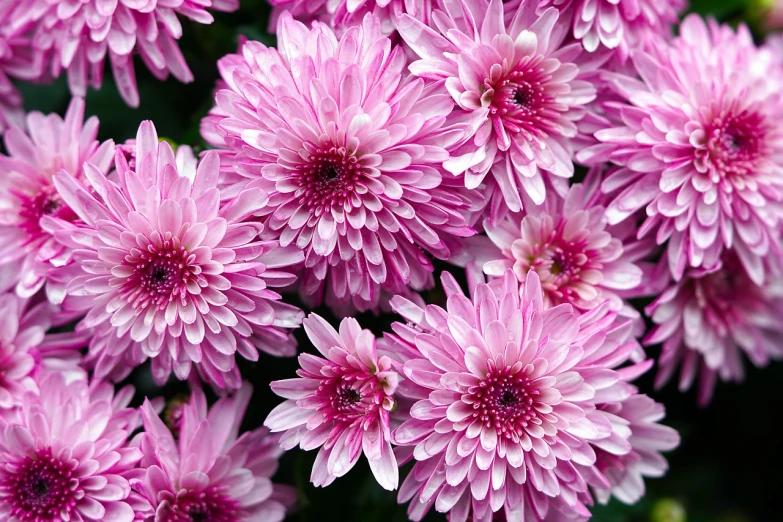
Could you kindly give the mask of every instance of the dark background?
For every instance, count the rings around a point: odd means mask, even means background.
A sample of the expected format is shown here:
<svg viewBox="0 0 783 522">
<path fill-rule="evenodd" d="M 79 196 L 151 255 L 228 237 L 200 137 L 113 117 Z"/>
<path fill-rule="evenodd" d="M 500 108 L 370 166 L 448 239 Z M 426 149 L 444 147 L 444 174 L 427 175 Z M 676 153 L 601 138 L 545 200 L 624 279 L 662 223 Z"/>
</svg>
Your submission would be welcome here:
<svg viewBox="0 0 783 522">
<path fill-rule="evenodd" d="M 657 522 L 769 522 L 783 520 L 780 510 L 781 474 L 783 470 L 783 438 L 779 427 L 783 406 L 783 363 L 762 370 L 750 369 L 743 386 L 720 384 L 709 408 L 697 408 L 695 393 L 680 394 L 672 384 L 660 392 L 652 392 L 651 373 L 640 380 L 639 387 L 667 406 L 667 422 L 682 435 L 682 445 L 668 456 L 672 468 L 665 478 L 648 481 L 648 495 L 638 505 L 628 507 L 616 502 L 594 509 L 596 522 L 646 521 Z M 102 139 L 113 138 L 117 143 L 134 136 L 140 120 L 153 119 L 160 135 L 178 143 L 204 147 L 198 129 L 200 119 L 212 105 L 212 92 L 217 75 L 216 62 L 220 57 L 235 50 L 239 34 L 273 45 L 275 37 L 265 34 L 269 10 L 264 0 L 242 0 L 239 13 L 217 15 L 211 27 L 184 22 L 185 34 L 180 43 L 197 80 L 186 86 L 174 80 L 159 83 L 137 62 L 141 106 L 137 111 L 127 107 L 117 94 L 107 70 L 104 89 L 88 93 L 87 112 L 100 116 Z M 324 490 L 309 485 L 309 473 L 316 453 L 294 450 L 283 457 L 276 481 L 297 486 L 301 508 L 287 519 L 294 522 L 362 521 L 405 522 L 405 506 L 397 506 L 395 493 L 383 491 L 374 481 L 363 458 L 351 472 Z M 298 366 L 295 359 L 277 360 L 262 354 L 259 364 L 242 364 L 242 374 L 253 382 L 257 390 L 244 424 L 248 430 L 261 425 L 267 413 L 281 400 L 269 391 L 269 381 L 293 376 Z M 49 86 L 22 85 L 28 110 L 64 113 L 69 97 L 63 78 Z M 693 0 L 691 9 L 733 23 L 743 19 L 754 21 L 758 16 L 751 0 Z M 173 382 L 161 390 L 152 384 L 147 367 L 142 367 L 128 379 L 138 387 L 140 395 L 171 397 L 188 389 L 181 383 Z M 379 334 L 388 326 L 392 317 L 361 316 L 360 323 Z M 298 332 L 301 350 L 313 350 L 302 333 Z M 437 303 L 441 298 L 436 289 L 426 299 Z M 433 512 L 427 520 L 445 520 L 443 516 Z M 658 349 L 652 348 L 649 355 L 658 356 Z"/>
</svg>

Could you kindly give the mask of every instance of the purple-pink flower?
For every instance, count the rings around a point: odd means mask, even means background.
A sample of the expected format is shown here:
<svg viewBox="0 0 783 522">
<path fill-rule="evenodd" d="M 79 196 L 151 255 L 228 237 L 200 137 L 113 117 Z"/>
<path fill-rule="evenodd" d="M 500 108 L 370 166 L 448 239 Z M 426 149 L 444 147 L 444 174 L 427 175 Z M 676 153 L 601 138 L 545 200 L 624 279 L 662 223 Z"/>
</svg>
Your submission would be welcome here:
<svg viewBox="0 0 783 522">
<path fill-rule="evenodd" d="M 430 508 L 449 514 L 451 522 L 493 521 L 493 513 L 502 513 L 506 520 L 588 519 L 593 500 L 589 489 L 612 489 L 612 484 L 599 468 L 596 451 L 603 450 L 619 456 L 631 454 L 630 431 L 601 409 L 604 404 L 622 403 L 637 392 L 628 381 L 648 369 L 651 361 L 618 368 L 627 362 L 637 347 L 628 321 L 618 325 L 617 317 L 604 305 L 577 316 L 569 303 L 547 308 L 537 273 L 529 271 L 521 297 L 518 280 L 510 269 L 499 280 L 476 286 L 471 299 L 465 296 L 448 272 L 441 278 L 448 297 L 446 309 L 431 305 L 424 309 L 399 297 L 391 303 L 408 323 L 395 323 L 387 342 L 402 358 L 405 381 L 401 382 L 397 393 L 415 401 L 410 408 L 410 418 L 393 431 L 394 443 L 410 447 L 405 454 L 417 461 L 400 489 L 399 501 L 411 501 L 408 513 L 412 520 L 421 520 Z"/>
<path fill-rule="evenodd" d="M 153 75 L 162 80 L 171 75 L 185 83 L 193 81 L 192 74 L 178 46 L 183 31 L 180 15 L 200 23 L 209 24 L 214 20 L 208 10 L 232 11 L 238 8 L 239 0 L 30 0 L 19 3 L 15 23 L 16 33 L 22 33 L 29 28 L 36 51 L 44 56 L 49 75 L 56 78 L 66 70 L 71 91 L 75 96 L 85 96 L 89 85 L 97 89 L 101 88 L 105 63 L 107 56 L 118 91 L 128 105 L 136 108 L 139 104 L 134 65 L 134 55 L 138 54 Z"/>
<path fill-rule="evenodd" d="M 46 284 L 48 273 L 53 266 L 62 266 L 68 262 L 71 254 L 69 249 L 55 241 L 51 234 L 42 229 L 40 222 L 43 216 L 53 216 L 71 222 L 79 219 L 58 194 L 52 178 L 62 168 L 81 180 L 84 176 L 82 165 L 87 161 L 103 173 L 107 171 L 114 153 L 114 143 L 110 140 L 100 144 L 97 139 L 99 121 L 95 116 L 84 121 L 84 99 L 73 98 L 64 119 L 56 114 L 45 115 L 39 112 L 30 112 L 26 118 L 26 130 L 13 125 L 3 134 L 6 155 L 0 154 L 0 265 L 14 265 L 17 278 L 16 291 L 20 296 L 31 297 Z M 53 284 L 46 287 L 53 302 L 62 301 L 64 288 Z"/>
<path fill-rule="evenodd" d="M 378 356 L 375 336 L 368 330 L 362 330 L 354 318 L 343 318 L 338 332 L 318 315 L 311 314 L 303 323 L 308 336 L 322 357 L 304 353 L 299 356 L 301 369 L 297 371 L 298 378 L 272 382 L 271 387 L 274 392 L 288 400 L 276 407 L 264 422 L 273 432 L 286 432 L 281 438 L 281 445 L 287 450 L 299 445 L 304 451 L 320 448 L 312 471 L 311 480 L 316 486 L 326 486 L 352 469 L 363 452 L 367 458 L 374 476 L 381 486 L 388 490 L 396 489 L 399 481 L 397 462 L 391 447 L 390 413 L 396 405 L 394 395 L 400 377 L 392 368 L 392 361 L 387 355 Z"/>
<path fill-rule="evenodd" d="M 780 320 L 783 313 L 783 281 L 778 275 L 761 286 L 752 281 L 735 254 L 728 252 L 722 258 L 718 266 L 711 269 L 689 269 L 681 281 L 668 288 L 645 310 L 656 325 L 644 340 L 647 345 L 662 343 L 663 350 L 659 358 L 656 386 L 663 386 L 680 367 L 679 388 L 685 392 L 698 377 L 698 401 L 703 406 L 710 402 L 717 380 L 740 381 L 744 379 L 743 354 L 756 366 L 764 366 L 772 359 L 783 359 L 783 325 Z"/>
<path fill-rule="evenodd" d="M 535 2 L 523 3 L 509 23 L 504 23 L 502 0 L 465 0 L 465 14 L 459 4 L 453 2 L 446 11 L 436 11 L 431 28 L 405 14 L 400 18 L 398 30 L 405 41 L 421 59 L 410 64 L 410 70 L 418 76 L 433 81 L 443 81 L 456 106 L 452 118 L 469 126 L 470 131 L 460 145 L 443 164 L 454 175 L 464 175 L 466 187 L 474 191 L 486 181 L 486 190 L 490 195 L 490 215 L 493 220 L 501 218 L 507 210 L 518 212 L 531 201 L 537 205 L 543 202 L 552 189 L 562 196 L 573 173 L 574 138 L 579 137 L 576 122 L 584 116 L 587 104 L 594 100 L 597 90 L 584 76 L 602 63 L 593 56 L 584 56 L 579 43 L 566 41 L 567 34 L 556 9 L 548 9 L 537 15 Z"/>
<path fill-rule="evenodd" d="M 691 15 L 681 24 L 680 36 L 670 43 L 659 40 L 649 51 L 636 53 L 632 59 L 640 78 L 607 73 L 607 82 L 626 102 L 604 104 L 612 126 L 594 134 L 601 143 L 578 153 L 578 160 L 590 163 L 612 162 L 620 166 L 607 177 L 603 185 L 606 192 L 620 192 L 606 210 L 610 225 L 620 222 L 644 208 L 648 217 L 639 229 L 639 237 L 654 234 L 658 244 L 668 243 L 666 257 L 674 278 L 680 280 L 688 267 L 715 268 L 725 248 L 734 250 L 755 284 L 762 284 L 766 272 L 762 260 L 769 256 L 778 263 L 782 255 L 775 232 L 783 214 L 783 133 L 779 123 L 783 117 L 781 66 L 766 50 L 757 48 L 748 29 L 742 25 L 736 33 L 729 27 Z"/>
<path fill-rule="evenodd" d="M 126 388 L 115 395 L 112 385 L 95 383 L 90 387 L 84 379 L 68 383 L 61 374 L 54 373 L 43 377 L 39 384 L 40 392 L 30 391 L 23 394 L 20 408 L 0 417 L 0 518 L 8 522 L 48 522 L 59 520 L 82 522 L 133 522 L 135 514 L 128 500 L 131 488 L 124 474 L 135 467 L 141 457 L 140 449 L 130 446 L 127 439 L 138 426 L 138 411 L 126 407 L 134 394 L 132 388 Z"/>
<path fill-rule="evenodd" d="M 258 203 L 256 210 L 265 225 L 265 233 L 305 253 L 300 293 L 309 304 L 320 304 L 325 292 L 328 305 L 346 308 L 349 304 L 361 310 L 376 308 L 383 293 L 403 293 L 408 285 L 418 291 L 432 284 L 430 255 L 447 260 L 462 237 L 474 234 L 465 218 L 481 195 L 469 193 L 439 167 L 449 156 L 447 149 L 462 136 L 462 129 L 444 124 L 454 105 L 438 84 L 412 78 L 405 71 L 406 61 L 403 50 L 382 35 L 379 20 L 370 13 L 338 39 L 326 25 L 317 22 L 311 30 L 285 13 L 279 21 L 278 49 L 269 48 L 258 42 L 246 42 L 238 54 L 226 56 L 218 63 L 225 85 L 216 95 L 217 106 L 202 123 L 202 135 L 221 150 L 225 196 L 230 198 L 250 182 L 270 194 L 266 204 Z"/>
<path fill-rule="evenodd" d="M 295 503 L 295 491 L 272 483 L 271 478 L 277 470 L 279 457 L 282 453 L 275 436 L 271 436 L 264 427 L 239 435 L 240 425 L 252 394 L 252 388 L 246 384 L 233 396 L 221 398 L 209 409 L 205 395 L 199 388 L 194 389 L 189 401 L 181 407 L 181 416 L 176 438 L 157 415 L 150 402 L 146 401 L 141 410 L 145 431 L 141 438 L 140 447 L 143 457 L 131 485 L 141 498 L 149 503 L 151 510 L 140 514 L 158 522 L 193 522 L 202 520 L 220 522 L 281 522 L 285 517 L 286 510 Z"/>
<path fill-rule="evenodd" d="M 295 354 L 295 342 L 289 331 L 299 325 L 303 314 L 296 307 L 280 302 L 280 296 L 269 287 L 290 285 L 295 279 L 290 273 L 277 269 L 303 259 L 297 249 L 280 249 L 275 241 L 259 240 L 263 225 L 245 219 L 268 198 L 264 191 L 251 183 L 222 205 L 218 188 L 219 160 L 216 152 L 207 153 L 196 168 L 178 172 L 175 155 L 167 142 L 160 143 L 151 121 L 140 125 L 135 145 L 136 171 L 130 169 L 122 152 L 116 154 L 116 182 L 106 178 L 96 167 L 88 163 L 83 169 L 90 188 L 63 169 L 54 178 L 60 196 L 84 222 L 78 225 L 47 215 L 44 228 L 54 233 L 58 241 L 74 249 L 74 262 L 51 276 L 67 284 L 66 308 L 88 314 L 79 324 L 80 329 L 94 328 L 88 359 L 98 378 L 122 378 L 149 357 L 156 382 L 164 383 L 172 371 L 181 379 L 187 378 L 194 365 L 202 377 L 219 388 L 236 389 L 242 384 L 234 354 L 256 361 L 259 350 L 279 356 Z"/>
<path fill-rule="evenodd" d="M 676 24 L 688 5 L 688 0 L 541 0 L 540 8 L 554 6 L 562 12 L 564 20 L 571 20 L 573 37 L 581 41 L 585 49 L 592 52 L 602 46 L 611 49 L 617 49 L 624 60 L 634 49 L 643 48 L 648 42 L 657 38 L 671 36 L 672 26 Z"/>
</svg>

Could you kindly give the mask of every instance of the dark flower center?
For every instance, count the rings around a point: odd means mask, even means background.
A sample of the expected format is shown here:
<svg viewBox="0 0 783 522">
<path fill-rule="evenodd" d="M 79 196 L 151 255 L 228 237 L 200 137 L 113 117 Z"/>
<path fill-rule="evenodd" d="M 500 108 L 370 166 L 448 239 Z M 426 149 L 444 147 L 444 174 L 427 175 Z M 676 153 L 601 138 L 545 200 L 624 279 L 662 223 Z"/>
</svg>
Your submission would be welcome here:
<svg viewBox="0 0 783 522">
<path fill-rule="evenodd" d="M 334 206 L 344 206 L 354 192 L 357 183 L 362 175 L 362 169 L 356 156 L 342 147 L 333 147 L 327 148 L 319 148 L 311 152 L 305 163 L 297 166 L 298 173 L 297 177 L 298 187 L 296 194 L 300 203 L 312 209 L 317 216 Z"/>
<path fill-rule="evenodd" d="M 717 176 L 752 175 L 757 171 L 757 164 L 760 158 L 764 156 L 764 150 L 768 125 L 761 115 L 749 112 L 717 117 L 705 128 L 707 135 L 706 152 L 697 150 L 697 155 L 704 155 L 706 163 Z"/>
<path fill-rule="evenodd" d="M 37 452 L 33 457 L 26 457 L 12 470 L 7 469 L 7 473 L 0 481 L 0 488 L 11 494 L 6 497 L 11 506 L 10 514 L 20 520 L 36 522 L 62 520 L 62 513 L 71 513 L 76 504 L 73 471 L 68 465 L 53 456 L 50 447 Z"/>
<path fill-rule="evenodd" d="M 157 512 L 155 520 L 159 522 L 237 522 L 241 517 L 240 506 L 237 500 L 224 494 L 213 485 L 202 491 L 191 491 L 181 492 L 174 498 L 168 499 L 169 504 Z"/>
</svg>

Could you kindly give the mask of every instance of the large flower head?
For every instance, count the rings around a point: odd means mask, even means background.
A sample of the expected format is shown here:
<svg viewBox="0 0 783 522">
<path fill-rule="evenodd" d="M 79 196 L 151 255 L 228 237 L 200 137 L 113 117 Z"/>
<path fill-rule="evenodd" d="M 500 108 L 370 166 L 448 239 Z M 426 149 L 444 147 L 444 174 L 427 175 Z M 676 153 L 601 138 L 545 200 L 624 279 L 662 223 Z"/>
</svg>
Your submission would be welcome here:
<svg viewBox="0 0 783 522">
<path fill-rule="evenodd" d="M 45 335 L 54 324 L 56 308 L 47 302 L 37 302 L 19 297 L 12 293 L 0 294 L 0 410 L 11 408 L 20 405 L 26 390 L 37 390 L 35 377 L 46 371 L 63 372 L 67 381 L 86 377 L 78 365 L 82 361 L 79 349 L 85 347 L 89 337 L 82 334 L 71 332 Z"/>
<path fill-rule="evenodd" d="M 129 106 L 137 107 L 139 102 L 134 66 L 134 54 L 139 54 L 152 74 L 162 80 L 170 74 L 182 82 L 191 82 L 193 77 L 176 42 L 182 35 L 182 27 L 179 16 L 183 16 L 200 23 L 210 24 L 214 19 L 207 9 L 230 11 L 238 9 L 239 0 L 31 0 L 19 3 L 17 27 L 21 30 L 32 27 L 33 43 L 38 52 L 45 55 L 51 77 L 58 77 L 63 71 L 67 71 L 70 90 L 75 95 L 85 97 L 88 85 L 100 89 L 107 54 L 119 93 Z"/>
<path fill-rule="evenodd" d="M 521 211 L 526 196 L 536 204 L 542 203 L 547 193 L 547 185 L 552 185 L 562 195 L 567 187 L 567 179 L 574 174 L 572 140 L 579 134 L 575 122 L 584 116 L 586 104 L 595 98 L 595 87 L 581 77 L 601 63 L 592 56 L 590 63 L 581 60 L 581 47 L 577 42 L 565 43 L 567 31 L 558 21 L 559 13 L 553 8 L 536 15 L 536 2 L 529 1 L 522 4 L 508 24 L 504 23 L 502 0 L 467 0 L 446 4 L 446 10 L 433 17 L 433 29 L 407 15 L 400 18 L 399 31 L 406 43 L 422 58 L 409 66 L 415 75 L 432 80 L 443 80 L 458 109 L 452 117 L 469 125 L 472 131 L 443 165 L 454 174 L 464 174 L 466 186 L 474 190 L 491 174 L 486 183 L 491 194 L 491 215 L 493 219 L 500 217 L 508 210 Z"/>
<path fill-rule="evenodd" d="M 621 167 L 608 176 L 604 184 L 621 189 L 606 211 L 610 223 L 615 224 L 646 208 L 647 218 L 639 230 L 640 237 L 655 232 L 658 243 L 668 242 L 667 258 L 674 278 L 680 279 L 688 266 L 711 268 L 717 264 L 724 249 L 733 247 L 754 282 L 761 284 L 765 274 L 763 258 L 782 256 L 773 235 L 783 213 L 783 130 L 779 123 L 783 117 L 783 100 L 780 63 L 767 50 L 756 47 L 747 28 L 742 27 L 735 33 L 731 28 L 690 15 L 681 25 L 680 36 L 671 43 L 661 41 L 648 52 L 635 53 L 633 61 L 641 79 L 620 75 L 608 75 L 609 83 L 627 102 L 605 104 L 614 126 L 595 133 L 602 143 L 578 153 L 578 159 L 587 162 L 613 162 Z"/>
<path fill-rule="evenodd" d="M 603 405 L 624 401 L 637 392 L 627 381 L 649 368 L 649 362 L 617 368 L 629 359 L 636 348 L 629 321 L 617 326 L 616 315 L 603 306 L 577 316 L 569 303 L 546 308 L 538 274 L 529 271 L 521 297 L 516 276 L 509 269 L 499 281 L 477 285 L 471 300 L 464 295 L 450 275 L 444 275 L 443 282 L 448 297 L 446 309 L 431 305 L 423 309 L 399 297 L 391 303 L 409 323 L 393 325 L 394 335 L 388 337 L 389 346 L 402 356 L 405 378 L 397 392 L 416 401 L 410 408 L 410 418 L 392 433 L 397 444 L 412 447 L 412 456 L 417 462 L 400 489 L 400 501 L 412 500 L 408 514 L 419 521 L 433 504 L 438 512 L 450 512 L 450 521 L 491 521 L 494 513 L 504 512 L 505 520 L 551 520 L 557 515 L 579 519 L 590 518 L 587 506 L 593 502 L 588 488 L 611 489 L 611 483 L 598 467 L 596 453 L 599 448 L 619 456 L 631 453 L 630 432 L 601 409 Z"/>
<path fill-rule="evenodd" d="M 145 514 L 157 522 L 198 522 L 202 521 L 225 522 L 280 522 L 285 518 L 286 508 L 291 506 L 296 498 L 294 492 L 271 482 L 281 454 L 277 439 L 262 428 L 239 435 L 240 425 L 252 394 L 252 388 L 246 384 L 233 396 L 221 398 L 209 409 L 203 391 L 195 388 L 189 401 L 180 408 L 179 428 L 175 437 L 159 417 L 148 400 L 141 409 L 145 431 L 140 442 L 143 457 L 140 464 L 142 470 L 132 482 L 132 487 L 151 507 L 151 512 Z"/>
<path fill-rule="evenodd" d="M 592 52 L 601 47 L 618 50 L 622 59 L 626 58 L 631 50 L 642 48 L 651 40 L 663 36 L 670 36 L 672 28 L 688 5 L 688 0 L 543 0 L 539 3 L 541 8 L 553 6 L 560 10 L 566 20 L 572 20 L 572 36 L 581 41 L 585 49 Z"/>
<path fill-rule="evenodd" d="M 136 142 L 136 170 L 130 170 L 121 151 L 116 155 L 117 183 L 109 180 L 90 163 L 84 166 L 90 189 L 63 169 L 54 179 L 60 195 L 84 223 L 78 226 L 50 216 L 44 221 L 59 241 L 75 249 L 74 262 L 60 270 L 56 279 L 67 282 L 67 308 L 88 313 L 79 328 L 95 328 L 89 356 L 100 379 L 110 374 L 118 379 L 149 357 L 157 382 L 164 382 L 172 370 L 184 380 L 195 363 L 202 377 L 219 387 L 236 388 L 241 384 L 234 353 L 255 361 L 259 350 L 278 355 L 294 355 L 296 345 L 288 330 L 301 324 L 301 311 L 278 301 L 280 297 L 271 287 L 292 284 L 294 277 L 275 268 L 301 260 L 301 252 L 281 250 L 275 241 L 259 240 L 262 224 L 244 221 L 267 196 L 261 189 L 249 185 L 223 206 L 217 184 L 219 163 L 216 152 L 208 153 L 196 168 L 179 174 L 174 153 L 168 144 L 159 142 L 152 122 L 141 123 Z"/>
<path fill-rule="evenodd" d="M 338 332 L 319 316 L 311 314 L 303 323 L 310 339 L 323 357 L 302 353 L 299 358 L 301 369 L 297 372 L 299 378 L 273 382 L 271 386 L 273 391 L 287 400 L 272 411 L 264 423 L 274 432 L 286 431 L 280 441 L 284 448 L 290 449 L 298 445 L 305 450 L 320 448 L 312 472 L 311 481 L 317 486 L 327 486 L 336 478 L 344 475 L 355 465 L 362 453 L 366 455 L 375 478 L 384 489 L 393 490 L 398 486 L 397 462 L 391 447 L 390 413 L 395 406 L 394 394 L 400 376 L 391 368 L 392 362 L 388 356 L 378 356 L 375 336 L 368 330 L 362 330 L 354 318 L 343 318 Z"/>
<path fill-rule="evenodd" d="M 381 35 L 379 20 L 370 13 L 338 39 L 327 26 L 317 22 L 310 30 L 286 13 L 280 18 L 277 50 L 252 41 L 242 45 L 241 54 L 224 57 L 218 64 L 227 87 L 216 93 L 217 106 L 203 122 L 202 131 L 207 140 L 222 149 L 226 194 L 232 194 L 251 181 L 270 193 L 267 205 L 257 207 L 268 233 L 274 233 L 283 245 L 295 245 L 306 253 L 300 293 L 311 302 L 318 302 L 325 291 L 328 304 L 352 304 L 361 309 L 375 308 L 382 292 L 401 293 L 409 285 L 419 290 L 431 283 L 432 265 L 426 253 L 447 260 L 456 238 L 473 234 L 465 217 L 474 195 L 444 178 L 439 165 L 449 157 L 446 148 L 460 137 L 461 130 L 443 125 L 452 108 L 451 99 L 434 85 L 406 75 L 404 51 Z"/>
<path fill-rule="evenodd" d="M 54 216 L 66 221 L 78 220 L 77 216 L 57 193 L 52 178 L 61 169 L 65 169 L 79 179 L 83 178 L 83 164 L 88 161 L 103 173 L 109 168 L 114 151 L 113 141 L 100 143 L 96 140 L 99 122 L 95 116 L 84 122 L 84 99 L 73 98 L 64 119 L 56 114 L 45 115 L 39 112 L 30 112 L 26 118 L 26 130 L 13 125 L 3 135 L 6 155 L 0 154 L 0 265 L 15 265 L 18 282 L 16 292 L 25 298 L 34 295 L 46 282 L 48 273 L 52 266 L 61 266 L 69 261 L 71 251 L 54 240 L 51 234 L 42 229 L 40 222 L 43 216 Z M 62 301 L 62 288 L 51 287 L 47 288 L 53 301 Z"/>
<path fill-rule="evenodd" d="M 711 269 L 690 269 L 682 280 L 665 291 L 646 311 L 656 325 L 644 341 L 648 345 L 662 343 L 663 349 L 658 362 L 657 386 L 663 386 L 680 366 L 679 389 L 684 391 L 690 388 L 695 379 L 699 377 L 698 394 L 700 404 L 705 405 L 710 401 L 717 380 L 740 381 L 744 378 L 743 353 L 755 366 L 764 366 L 772 359 L 783 358 L 783 326 L 780 320 L 783 309 L 783 283 L 779 276 L 761 286 L 752 281 L 735 255 L 730 252 L 723 256 L 718 266 Z"/>
<path fill-rule="evenodd" d="M 141 457 L 141 452 L 128 444 L 128 438 L 138 424 L 138 412 L 127 408 L 134 391 L 128 387 L 115 396 L 111 385 L 105 383 L 89 385 L 84 379 L 68 383 L 61 374 L 54 373 L 42 378 L 39 393 L 29 391 L 23 395 L 21 406 L 11 414 L 0 418 L 0 518 L 8 522 L 57 522 L 66 520 L 80 522 L 133 522 L 135 514 L 128 500 L 131 490 L 124 474 L 133 469 Z"/>
</svg>

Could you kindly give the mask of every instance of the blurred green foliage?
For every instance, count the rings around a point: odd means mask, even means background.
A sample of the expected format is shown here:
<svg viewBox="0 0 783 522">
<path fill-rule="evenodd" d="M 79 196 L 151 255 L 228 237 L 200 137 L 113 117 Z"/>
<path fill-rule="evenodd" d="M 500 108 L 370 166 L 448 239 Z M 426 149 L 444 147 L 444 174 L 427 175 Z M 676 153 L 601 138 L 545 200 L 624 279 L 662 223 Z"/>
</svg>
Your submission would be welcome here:
<svg viewBox="0 0 783 522">
<path fill-rule="evenodd" d="M 680 394 L 672 384 L 660 393 L 652 391 L 650 375 L 642 379 L 640 388 L 668 406 L 667 422 L 681 432 L 682 446 L 669 455 L 671 469 L 666 478 L 648 481 L 648 496 L 635 506 L 625 506 L 616 502 L 594 508 L 594 522 L 772 522 L 783 520 L 779 506 L 783 454 L 778 416 L 783 409 L 781 386 L 783 382 L 783 365 L 777 364 L 763 370 L 750 370 L 745 385 L 720 385 L 710 408 L 696 408 L 694 393 Z M 87 110 L 101 119 L 101 138 L 119 142 L 134 136 L 140 120 L 153 119 L 159 132 L 174 142 L 204 147 L 199 132 L 199 121 L 212 105 L 213 90 L 218 76 L 216 62 L 220 57 L 235 50 L 240 35 L 274 45 L 274 37 L 266 33 L 269 8 L 264 0 L 243 0 L 239 13 L 216 15 L 216 22 L 208 27 L 186 23 L 181 45 L 197 81 L 185 86 L 173 80 L 158 82 L 140 65 L 136 66 L 142 106 L 134 111 L 121 102 L 108 73 L 103 90 L 88 94 Z M 296 450 L 284 455 L 276 480 L 297 486 L 301 508 L 289 517 L 290 522 L 404 522 L 405 506 L 397 506 L 395 493 L 383 491 L 372 478 L 366 463 L 361 459 L 354 470 L 327 489 L 316 489 L 308 481 L 315 454 Z M 298 366 L 295 359 L 281 360 L 262 357 L 258 364 L 242 363 L 242 372 L 257 388 L 245 422 L 247 430 L 259 426 L 272 407 L 281 401 L 269 390 L 268 381 L 293 375 Z M 22 85 L 28 110 L 63 113 L 70 98 L 63 78 L 52 85 Z M 733 23 L 753 17 L 751 6 L 768 0 L 692 0 L 693 11 Z M 161 389 L 152 384 L 147 367 L 142 367 L 128 379 L 138 387 L 139 402 L 144 395 L 172 397 L 187 390 L 185 384 L 173 382 Z M 361 317 L 362 324 L 379 333 L 388 326 L 389 318 Z M 299 331 L 300 346 L 305 350 L 313 349 Z M 442 521 L 444 516 L 433 513 L 427 520 Z M 436 292 L 426 298 L 438 300 Z"/>
</svg>

